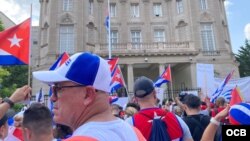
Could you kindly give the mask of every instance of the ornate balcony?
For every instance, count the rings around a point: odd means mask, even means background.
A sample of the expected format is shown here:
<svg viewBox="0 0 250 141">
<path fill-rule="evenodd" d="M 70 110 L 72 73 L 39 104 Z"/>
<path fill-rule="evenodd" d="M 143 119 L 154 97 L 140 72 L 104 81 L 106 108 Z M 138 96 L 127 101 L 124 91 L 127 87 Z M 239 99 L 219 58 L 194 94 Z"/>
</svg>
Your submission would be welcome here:
<svg viewBox="0 0 250 141">
<path fill-rule="evenodd" d="M 148 55 L 194 55 L 199 53 L 199 50 L 196 50 L 192 42 L 162 42 L 160 43 L 121 43 L 113 44 L 111 45 L 112 55 L 117 56 L 129 56 Z M 96 54 L 100 54 L 102 56 L 107 56 L 108 54 L 108 44 L 96 44 L 94 51 Z"/>
</svg>

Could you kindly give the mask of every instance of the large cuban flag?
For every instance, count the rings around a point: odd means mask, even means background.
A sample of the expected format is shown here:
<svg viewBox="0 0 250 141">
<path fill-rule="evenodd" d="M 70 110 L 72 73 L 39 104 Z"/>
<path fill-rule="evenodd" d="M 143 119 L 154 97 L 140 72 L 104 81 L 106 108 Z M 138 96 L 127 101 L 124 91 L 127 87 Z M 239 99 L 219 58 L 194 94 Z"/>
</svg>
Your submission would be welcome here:
<svg viewBox="0 0 250 141">
<path fill-rule="evenodd" d="M 0 33 L 0 65 L 24 65 L 29 64 L 29 54 L 30 34 L 30 18 L 20 24 L 10 28 L 1 32 Z"/>
</svg>

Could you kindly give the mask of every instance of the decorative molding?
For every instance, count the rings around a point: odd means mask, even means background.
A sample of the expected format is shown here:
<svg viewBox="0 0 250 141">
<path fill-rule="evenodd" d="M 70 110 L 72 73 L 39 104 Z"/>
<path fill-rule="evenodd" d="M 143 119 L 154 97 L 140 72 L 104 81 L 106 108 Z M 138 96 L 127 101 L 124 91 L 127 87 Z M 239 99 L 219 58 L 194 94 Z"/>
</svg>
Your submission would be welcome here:
<svg viewBox="0 0 250 141">
<path fill-rule="evenodd" d="M 150 25 L 165 25 L 169 23 L 166 21 L 164 22 L 150 22 Z"/>
<path fill-rule="evenodd" d="M 49 26 L 48 22 L 46 22 L 44 23 L 42 28 L 45 29 L 47 29 Z"/>
<path fill-rule="evenodd" d="M 207 12 L 203 12 L 200 16 L 200 22 L 213 22 L 214 20 L 214 18 Z"/>
<path fill-rule="evenodd" d="M 119 22 L 111 22 L 111 25 L 114 26 L 121 26 L 121 23 Z"/>
<path fill-rule="evenodd" d="M 73 20 L 72 16 L 68 13 L 64 14 L 61 18 L 60 23 L 67 24 L 73 24 Z"/>
<path fill-rule="evenodd" d="M 180 20 L 177 25 L 176 28 L 183 27 L 188 25 L 189 24 L 184 21 L 185 20 Z"/>
<path fill-rule="evenodd" d="M 120 0 L 120 3 L 124 3 L 128 1 L 126 0 Z"/>
<path fill-rule="evenodd" d="M 97 0 L 97 2 L 102 3 L 105 1 L 103 0 Z"/>
<path fill-rule="evenodd" d="M 131 21 L 127 22 L 127 25 L 144 25 L 144 22 L 140 22 Z"/>
</svg>

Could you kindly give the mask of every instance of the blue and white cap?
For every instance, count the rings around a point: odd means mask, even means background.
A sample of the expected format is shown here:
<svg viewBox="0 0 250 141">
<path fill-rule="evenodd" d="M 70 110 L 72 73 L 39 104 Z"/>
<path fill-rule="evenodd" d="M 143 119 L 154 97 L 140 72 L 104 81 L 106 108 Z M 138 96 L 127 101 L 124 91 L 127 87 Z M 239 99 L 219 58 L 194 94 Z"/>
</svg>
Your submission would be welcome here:
<svg viewBox="0 0 250 141">
<path fill-rule="evenodd" d="M 229 120 L 232 125 L 250 125 L 250 105 L 249 103 L 245 103 L 241 102 L 243 103 L 236 104 L 230 107 L 229 116 Z"/>
<path fill-rule="evenodd" d="M 96 89 L 101 90 L 106 92 L 110 92 L 111 74 L 107 61 L 100 57 L 94 54 L 84 52 L 82 53 L 77 53 L 73 55 L 61 66 L 58 69 L 49 71 L 39 71 L 33 72 L 33 76 L 44 83 L 48 84 L 52 84 L 65 81 L 70 81 L 78 83 L 84 85 L 88 86 L 89 85 L 93 86 Z"/>
</svg>

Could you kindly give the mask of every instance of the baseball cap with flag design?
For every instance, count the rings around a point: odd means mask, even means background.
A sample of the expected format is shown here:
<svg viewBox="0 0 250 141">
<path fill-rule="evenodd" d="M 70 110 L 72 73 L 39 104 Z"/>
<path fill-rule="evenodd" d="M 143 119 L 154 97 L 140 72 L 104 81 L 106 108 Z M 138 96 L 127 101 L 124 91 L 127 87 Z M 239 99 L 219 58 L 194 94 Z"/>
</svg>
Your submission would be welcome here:
<svg viewBox="0 0 250 141">
<path fill-rule="evenodd" d="M 240 104 L 236 104 L 232 106 L 231 107 L 229 113 L 229 120 L 232 125 L 250 125 L 250 104 L 246 103 L 238 103 Z"/>
<path fill-rule="evenodd" d="M 82 85 L 90 85 L 99 90 L 105 91 L 106 92 L 110 92 L 111 74 L 109 66 L 106 60 L 94 54 L 84 52 L 80 53 L 77 53 L 73 55 L 62 65 L 57 69 L 56 70 L 44 71 L 39 71 L 33 72 L 33 76 L 44 83 L 51 85 L 52 84 L 65 81 L 70 81 L 75 82 Z"/>
</svg>

